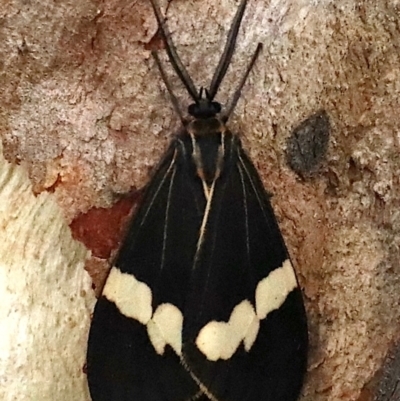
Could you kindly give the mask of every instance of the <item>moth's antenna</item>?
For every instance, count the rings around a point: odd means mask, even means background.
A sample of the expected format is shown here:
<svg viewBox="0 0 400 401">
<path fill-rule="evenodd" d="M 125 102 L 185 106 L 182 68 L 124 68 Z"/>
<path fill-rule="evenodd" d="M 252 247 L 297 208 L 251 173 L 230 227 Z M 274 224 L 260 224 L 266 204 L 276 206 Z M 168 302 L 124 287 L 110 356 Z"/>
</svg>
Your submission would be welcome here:
<svg viewBox="0 0 400 401">
<path fill-rule="evenodd" d="M 176 112 L 180 118 L 183 125 L 186 125 L 186 121 L 181 111 L 178 100 L 173 91 L 163 66 L 156 51 L 152 51 L 152 55 L 156 63 L 160 73 L 162 79 L 166 87 L 168 92 L 171 99 L 171 101 Z"/>
<path fill-rule="evenodd" d="M 192 80 L 188 72 L 185 67 L 182 63 L 176 51 L 176 49 L 169 32 L 164 18 L 158 5 L 157 0 L 150 0 L 152 6 L 157 20 L 160 31 L 164 40 L 169 60 L 175 71 L 179 77 L 186 88 L 189 94 L 195 102 L 199 100 L 198 93 Z"/>
<path fill-rule="evenodd" d="M 245 72 L 237 88 L 234 93 L 226 112 L 224 114 L 223 121 L 226 123 L 234 109 L 240 97 L 244 84 L 245 84 L 249 74 L 251 71 L 257 59 L 262 48 L 262 43 L 258 43 L 257 47 Z"/>
<path fill-rule="evenodd" d="M 222 54 L 217 67 L 214 74 L 209 88 L 210 100 L 213 100 L 216 94 L 225 75 L 231 61 L 233 53 L 235 49 L 237 36 L 243 16 L 247 4 L 247 0 L 242 0 L 237 11 L 230 28 L 224 50 Z"/>
</svg>

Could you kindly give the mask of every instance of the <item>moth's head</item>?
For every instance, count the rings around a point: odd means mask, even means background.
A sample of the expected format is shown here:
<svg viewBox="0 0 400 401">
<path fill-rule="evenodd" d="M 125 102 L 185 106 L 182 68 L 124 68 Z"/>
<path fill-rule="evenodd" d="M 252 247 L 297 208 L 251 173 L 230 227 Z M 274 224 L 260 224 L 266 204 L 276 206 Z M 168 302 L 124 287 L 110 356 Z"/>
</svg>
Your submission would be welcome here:
<svg viewBox="0 0 400 401">
<path fill-rule="evenodd" d="M 212 100 L 207 89 L 205 89 L 202 87 L 199 94 L 198 99 L 193 103 L 189 105 L 188 110 L 189 115 L 190 115 L 196 119 L 208 119 L 214 117 L 221 112 L 221 104 Z"/>
</svg>

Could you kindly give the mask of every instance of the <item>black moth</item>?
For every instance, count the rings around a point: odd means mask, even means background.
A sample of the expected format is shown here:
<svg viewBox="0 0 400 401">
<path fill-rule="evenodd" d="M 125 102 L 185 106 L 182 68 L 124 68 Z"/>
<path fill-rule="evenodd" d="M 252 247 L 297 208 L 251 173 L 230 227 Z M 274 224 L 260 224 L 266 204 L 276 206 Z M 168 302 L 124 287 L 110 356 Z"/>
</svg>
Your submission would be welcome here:
<svg viewBox="0 0 400 401">
<path fill-rule="evenodd" d="M 208 90 L 197 90 L 177 55 L 158 5 L 151 0 L 171 63 L 194 101 L 188 108 L 189 119 L 184 119 L 157 54 L 152 52 L 174 104 L 183 122 L 183 128 L 172 142 L 148 186 L 141 206 L 131 224 L 117 259 L 95 308 L 88 341 L 87 370 L 90 393 L 93 401 L 294 401 L 298 397 L 306 368 L 308 336 L 306 318 L 301 292 L 267 195 L 255 168 L 242 148 L 239 138 L 228 130 L 225 124 L 239 97 L 243 85 L 261 49 L 261 44 L 257 48 L 225 114 L 220 115 L 221 105 L 214 98 L 227 69 L 235 47 L 236 39 L 247 1 L 242 0 L 231 27 L 225 49 Z"/>
</svg>

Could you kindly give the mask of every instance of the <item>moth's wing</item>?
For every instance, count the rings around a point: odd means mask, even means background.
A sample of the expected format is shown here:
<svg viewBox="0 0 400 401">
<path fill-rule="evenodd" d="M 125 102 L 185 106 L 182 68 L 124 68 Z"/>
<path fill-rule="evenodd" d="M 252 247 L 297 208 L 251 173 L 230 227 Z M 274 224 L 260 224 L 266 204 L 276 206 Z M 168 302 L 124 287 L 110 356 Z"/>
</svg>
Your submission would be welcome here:
<svg viewBox="0 0 400 401">
<path fill-rule="evenodd" d="M 185 323 L 183 333 L 183 357 L 198 382 L 217 400 L 242 401 L 294 401 L 298 397 L 306 367 L 308 337 L 306 318 L 301 293 L 291 266 L 289 257 L 266 192 L 254 167 L 242 149 L 239 142 L 231 142 L 230 156 L 225 160 L 225 167 L 215 188 L 200 255 L 192 277 L 190 294 L 185 312 Z M 256 306 L 256 288 L 260 295 Z M 248 344 L 245 351 L 244 336 Z M 253 316 L 265 313 L 266 317 Z M 235 316 L 230 316 L 236 306 Z M 220 325 L 231 320 L 229 325 Z"/>
<path fill-rule="evenodd" d="M 87 365 L 89 387 L 93 401 L 187 401 L 199 393 L 199 388 L 181 364 L 176 352 L 168 345 L 158 353 L 150 340 L 145 320 L 149 318 L 148 309 L 152 315 L 162 303 L 174 305 L 182 311 L 194 254 L 204 200 L 198 197 L 201 187 L 197 188 L 195 183 L 188 181 L 185 155 L 178 141 L 174 141 L 151 181 L 122 246 L 118 257 L 95 308 L 88 342 Z M 176 324 L 173 334 L 180 337 L 175 339 L 179 343 L 182 333 Z M 132 317 L 132 313 L 142 317 L 142 322 Z M 133 287 L 129 285 L 139 282 L 140 286 Z"/>
</svg>

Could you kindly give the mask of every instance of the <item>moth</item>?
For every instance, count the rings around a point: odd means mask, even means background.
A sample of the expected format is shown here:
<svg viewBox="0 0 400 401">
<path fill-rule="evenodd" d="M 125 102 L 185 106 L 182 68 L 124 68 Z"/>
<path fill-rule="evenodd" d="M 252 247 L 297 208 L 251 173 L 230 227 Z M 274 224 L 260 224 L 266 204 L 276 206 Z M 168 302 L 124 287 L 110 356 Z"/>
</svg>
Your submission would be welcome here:
<svg viewBox="0 0 400 401">
<path fill-rule="evenodd" d="M 215 98 L 230 63 L 247 1 L 241 0 L 229 32 L 225 48 L 208 89 L 197 89 L 178 55 L 158 4 L 151 0 L 170 62 L 192 99 L 185 118 L 157 52 L 152 53 L 175 108 L 182 121 L 182 128 L 172 141 L 147 187 L 142 203 L 132 221 L 117 258 L 95 307 L 88 340 L 87 373 L 92 401 L 293 401 L 298 398 L 306 369 L 308 340 L 307 322 L 301 291 L 267 194 L 256 169 L 243 149 L 239 137 L 230 131 L 226 124 L 239 98 L 243 86 L 261 50 L 258 45 L 225 112 Z"/>
</svg>

